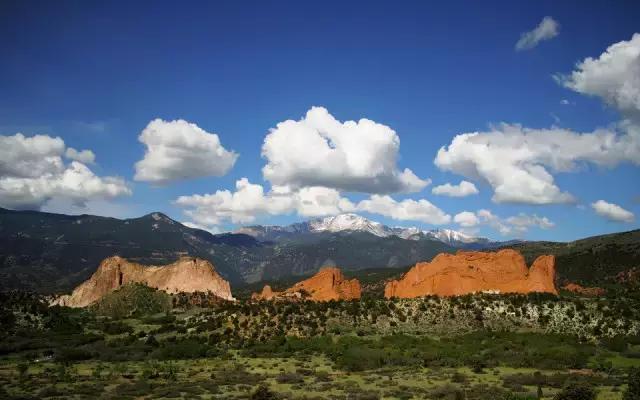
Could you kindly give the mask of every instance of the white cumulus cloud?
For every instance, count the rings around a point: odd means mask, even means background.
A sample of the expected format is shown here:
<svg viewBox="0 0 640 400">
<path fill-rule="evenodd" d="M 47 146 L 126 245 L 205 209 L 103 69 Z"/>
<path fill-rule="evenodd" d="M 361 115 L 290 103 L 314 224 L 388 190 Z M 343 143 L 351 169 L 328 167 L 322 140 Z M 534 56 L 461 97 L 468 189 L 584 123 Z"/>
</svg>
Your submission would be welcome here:
<svg viewBox="0 0 640 400">
<path fill-rule="evenodd" d="M 0 206 L 18 209 L 41 209 L 49 200 L 68 201 L 81 207 L 89 201 L 108 199 L 131 194 L 131 190 L 123 179 L 118 177 L 98 177 L 83 163 L 75 160 L 66 165 L 62 157 L 82 159 L 93 162 L 95 157 L 90 150 L 69 152 L 61 138 L 44 135 L 26 136 L 19 133 L 11 136 L 0 136 Z"/>
<path fill-rule="evenodd" d="M 342 197 L 338 191 L 332 188 L 320 187 L 307 187 L 299 189 L 296 195 L 296 208 L 299 215 L 306 216 L 314 216 L 333 215 L 345 212 L 350 212 L 355 210 L 355 206 L 349 199 Z"/>
<path fill-rule="evenodd" d="M 369 199 L 363 200 L 358 203 L 357 210 L 373 213 L 389 217 L 396 220 L 409 221 L 420 221 L 428 224 L 439 225 L 449 223 L 452 217 L 425 199 L 416 200 L 408 199 L 397 201 L 387 195 L 372 195 Z"/>
<path fill-rule="evenodd" d="M 432 189 L 432 193 L 436 195 L 443 195 L 453 197 L 463 197 L 479 193 L 477 188 L 473 183 L 463 180 L 457 185 L 453 185 L 449 183 L 437 186 Z"/>
<path fill-rule="evenodd" d="M 619 222 L 625 222 L 629 223 L 634 221 L 635 217 L 633 213 L 615 204 L 607 202 L 604 200 L 599 200 L 591 204 L 591 206 L 597 214 L 609 220 Z"/>
<path fill-rule="evenodd" d="M 181 222 L 181 224 L 188 227 L 193 229 L 197 229 L 210 232 L 210 233 L 215 234 L 221 233 L 221 230 L 220 230 L 215 227 L 201 225 L 191 222 L 187 221 L 185 222 Z"/>
<path fill-rule="evenodd" d="M 546 217 L 540 217 L 536 215 L 528 215 L 523 213 L 517 214 L 519 215 L 508 217 L 506 220 L 507 223 L 514 227 L 515 230 L 520 231 L 526 231 L 530 227 L 538 227 L 542 229 L 550 229 L 556 225 Z"/>
<path fill-rule="evenodd" d="M 463 211 L 455 215 L 453 221 L 460 226 L 465 228 L 469 228 L 477 226 L 480 222 L 479 218 L 472 212 L 467 211 Z"/>
<path fill-rule="evenodd" d="M 457 214 L 454 218 L 454 222 L 464 228 L 470 228 L 477 227 L 481 225 L 485 225 L 497 231 L 502 235 L 519 234 L 523 234 L 533 227 L 544 229 L 550 229 L 556 225 L 546 217 L 541 217 L 535 214 L 531 215 L 523 213 L 506 218 L 502 218 L 494 214 L 490 210 L 482 209 L 476 212 L 464 211 Z"/>
<path fill-rule="evenodd" d="M 554 38 L 559 34 L 559 23 L 551 17 L 547 16 L 542 19 L 542 20 L 533 30 L 522 33 L 520 38 L 516 44 L 515 48 L 519 51 L 524 50 L 531 49 L 537 46 L 540 42 Z"/>
<path fill-rule="evenodd" d="M 270 191 L 266 193 L 262 185 L 251 183 L 246 177 L 236 181 L 236 190 L 232 192 L 228 190 L 219 190 L 212 194 L 181 196 L 175 200 L 175 204 L 183 208 L 186 215 L 201 226 L 211 227 L 229 222 L 236 223 L 247 223 L 252 222 L 260 216 L 289 214 L 295 212 L 304 217 L 330 215 L 354 210 L 354 206 L 348 199 L 341 197 L 337 190 L 323 187 L 307 187 L 292 191 L 289 187 L 275 187 Z"/>
<path fill-rule="evenodd" d="M 190 219 L 189 223 L 211 229 L 226 223 L 243 224 L 252 222 L 261 216 L 280 215 L 295 213 L 304 217 L 313 217 L 338 214 L 347 212 L 364 211 L 390 217 L 397 220 L 410 221 L 418 221 L 436 225 L 445 224 L 451 221 L 451 216 L 447 214 L 425 199 L 416 200 L 408 199 L 397 201 L 387 195 L 372 195 L 356 204 L 347 198 L 342 196 L 338 190 L 319 186 L 294 189 L 284 186 L 276 186 L 266 193 L 262 185 L 250 183 L 246 177 L 236 181 L 236 191 L 219 190 L 211 194 L 180 196 L 174 201 Z"/>
<path fill-rule="evenodd" d="M 324 107 L 313 107 L 307 112 L 305 117 L 298 121 L 288 120 L 280 123 L 266 135 L 262 149 L 262 156 L 268 161 L 263 170 L 264 178 L 276 186 L 288 186 L 294 188 L 318 186 L 353 192 L 384 194 L 396 192 L 416 192 L 422 190 L 431 181 L 420 179 L 409 169 L 400 170 L 397 165 L 400 142 L 398 135 L 390 127 L 364 118 L 357 121 L 338 122 Z"/>
<path fill-rule="evenodd" d="M 195 124 L 183 120 L 165 121 L 161 119 L 155 119 L 148 124 L 137 139 L 147 147 L 144 158 L 135 164 L 135 180 L 162 184 L 187 179 L 210 176 L 224 176 L 233 166 L 238 156 L 235 152 L 229 151 L 223 147 L 217 134 L 207 132 Z"/>
<path fill-rule="evenodd" d="M 73 148 L 68 147 L 65 153 L 65 157 L 69 159 L 81 162 L 85 164 L 95 164 L 95 154 L 90 150 L 83 150 L 79 151 Z"/>
<path fill-rule="evenodd" d="M 479 179 L 488 183 L 494 190 L 493 201 L 501 203 L 545 204 L 574 202 L 574 198 L 570 193 L 561 190 L 555 183 L 552 173 L 577 171 L 582 163 L 592 163 L 600 166 L 613 167 L 625 161 L 640 165 L 640 132 L 631 124 L 622 135 L 614 131 L 602 129 L 591 133 L 579 133 L 560 128 L 542 129 L 531 129 L 519 125 L 501 124 L 486 132 L 465 133 L 456 135 L 448 147 L 442 147 L 438 152 L 434 162 L 438 168 L 456 173 L 471 179 Z"/>
<path fill-rule="evenodd" d="M 640 115 L 640 33 L 635 33 L 629 41 L 621 41 L 610 46 L 597 58 L 589 57 L 577 64 L 575 70 L 567 75 L 555 75 L 556 79 L 566 87 L 583 94 L 601 97 L 606 103 L 617 108 L 625 115 Z"/>
</svg>

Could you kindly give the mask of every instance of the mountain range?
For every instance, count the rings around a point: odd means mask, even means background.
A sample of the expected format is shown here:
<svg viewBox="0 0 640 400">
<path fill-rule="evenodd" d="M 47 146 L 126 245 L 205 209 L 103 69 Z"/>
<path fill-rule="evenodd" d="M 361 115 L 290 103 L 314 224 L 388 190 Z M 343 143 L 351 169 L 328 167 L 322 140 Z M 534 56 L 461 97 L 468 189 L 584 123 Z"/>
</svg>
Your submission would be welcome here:
<svg viewBox="0 0 640 400">
<path fill-rule="evenodd" d="M 239 228 L 235 233 L 247 234 L 257 239 L 275 241 L 293 237 L 301 234 L 349 232 L 365 232 L 381 238 L 396 236 L 402 239 L 413 240 L 419 240 L 423 239 L 436 240 L 455 247 L 497 247 L 504 242 L 493 242 L 486 238 L 472 236 L 455 230 L 445 229 L 422 230 L 415 227 L 390 227 L 355 214 L 346 213 L 333 216 L 315 219 L 285 226 L 272 226 L 256 225 Z"/>
<path fill-rule="evenodd" d="M 383 269 L 401 270 L 421 261 L 429 261 L 440 252 L 455 252 L 461 249 L 490 249 L 513 247 L 523 252 L 529 263 L 540 254 L 556 254 L 559 278 L 582 282 L 599 282 L 611 275 L 640 265 L 640 230 L 590 238 L 568 243 L 554 242 L 496 242 L 449 230 L 421 230 L 417 228 L 390 227 L 354 214 L 345 214 L 283 226 L 248 226 L 231 233 L 215 234 L 185 226 L 161 213 L 152 213 L 138 218 L 120 219 L 88 215 L 68 215 L 31 211 L 15 211 L 0 208 L 0 290 L 27 289 L 46 293 L 68 291 L 90 277 L 103 259 L 116 255 L 144 264 L 167 264 L 187 255 L 211 261 L 221 275 L 235 287 L 263 281 L 271 282 L 312 275 L 324 266 L 337 265 L 350 275 L 358 271 Z"/>
</svg>

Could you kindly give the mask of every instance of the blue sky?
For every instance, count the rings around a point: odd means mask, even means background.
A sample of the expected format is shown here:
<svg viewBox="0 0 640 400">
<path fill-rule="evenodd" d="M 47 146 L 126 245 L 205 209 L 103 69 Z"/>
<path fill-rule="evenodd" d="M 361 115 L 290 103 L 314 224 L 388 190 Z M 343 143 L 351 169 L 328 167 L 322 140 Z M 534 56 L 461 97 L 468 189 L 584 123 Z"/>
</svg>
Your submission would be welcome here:
<svg viewBox="0 0 640 400">
<path fill-rule="evenodd" d="M 612 44 L 630 41 L 639 30 L 640 4 L 632 1 L 590 2 L 579 7 L 565 2 L 445 2 L 441 4 L 376 2 L 330 2 L 301 4 L 297 2 L 194 2 L 188 7 L 172 2 L 110 2 L 103 4 L 80 2 L 23 2 L 0 4 L 0 135 L 10 137 L 21 132 L 27 139 L 37 134 L 62 138 L 65 148 L 90 149 L 96 161 L 84 160 L 94 177 L 119 177 L 127 189 L 91 190 L 81 187 L 72 196 L 56 186 L 30 202 L 11 192 L 15 186 L 0 191 L 2 206 L 128 217 L 158 211 L 217 231 L 248 223 L 282 224 L 309 218 L 294 205 L 276 212 L 270 205 L 220 212 L 212 202 L 195 209 L 194 201 L 175 202 L 180 197 L 234 189 L 241 177 L 262 186 L 266 196 L 275 181 L 266 179 L 261 169 L 270 161 L 260 155 L 269 130 L 286 120 L 300 121 L 314 105 L 323 107 L 338 121 L 368 119 L 391 128 L 400 140 L 396 164 L 385 178 L 407 168 L 429 186 L 407 192 L 374 185 L 356 191 L 328 171 L 322 185 L 354 204 L 339 210 L 354 211 L 391 225 L 455 228 L 495 238 L 516 237 L 550 240 L 570 240 L 595 234 L 639 228 L 640 209 L 640 155 L 632 145 L 609 148 L 606 155 L 578 153 L 569 172 L 552 167 L 548 154 L 532 160 L 522 168 L 540 164 L 553 178 L 553 186 L 571 195 L 571 202 L 551 196 L 546 200 L 495 200 L 498 185 L 487 171 L 479 175 L 460 172 L 469 160 L 462 154 L 450 152 L 459 160 L 441 168 L 433 164 L 439 149 L 464 132 L 487 132 L 502 122 L 533 130 L 552 129 L 590 135 L 599 128 L 636 139 L 633 128 L 619 128 L 620 121 L 638 121 L 632 92 L 631 107 L 606 96 L 607 90 L 593 84 L 599 70 L 583 78 L 591 81 L 557 81 L 554 74 L 571 74 L 586 57 L 599 58 Z M 224 149 L 239 155 L 230 168 L 203 176 L 160 182 L 135 179 L 136 163 L 144 158 L 147 147 L 137 137 L 157 117 L 167 122 L 182 119 L 217 137 Z M 559 24 L 556 32 L 527 50 L 515 49 L 522 34 L 534 30 L 546 15 Z M 434 195 L 431 189 L 444 183 L 458 184 L 462 179 L 473 183 L 479 193 L 461 197 Z M 637 89 L 638 58 L 604 83 Z M 7 172 L 0 162 L 0 179 L 21 179 L 30 194 L 37 189 L 32 172 Z M 423 212 L 398 204 L 404 199 L 424 200 L 443 213 Z M 288 171 L 278 181 L 296 192 L 314 177 L 309 176 L 294 184 Z M 389 195 L 395 201 L 386 212 L 369 197 Z M 571 142 L 556 147 L 557 154 L 570 154 L 575 147 Z M 475 215 L 464 220 L 467 226 L 456 223 L 456 215 L 465 211 Z M 12 149 L 4 161 L 27 159 Z M 598 212 L 593 204 L 601 199 L 609 205 Z M 477 167 L 484 168 L 486 160 L 472 159 Z M 39 167 L 30 164 L 24 168 L 35 172 Z M 207 222 L 201 216 L 218 214 Z M 69 166 L 72 158 L 59 156 Z M 506 191 L 519 186 L 508 182 Z M 317 151 L 304 147 L 313 156 Z"/>
</svg>

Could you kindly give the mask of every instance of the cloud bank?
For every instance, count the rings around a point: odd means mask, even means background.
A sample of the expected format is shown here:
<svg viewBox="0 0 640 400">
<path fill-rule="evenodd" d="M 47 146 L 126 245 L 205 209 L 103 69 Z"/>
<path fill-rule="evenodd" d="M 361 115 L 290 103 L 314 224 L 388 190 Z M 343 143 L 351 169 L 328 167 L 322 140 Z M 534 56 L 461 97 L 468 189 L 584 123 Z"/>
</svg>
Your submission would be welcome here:
<svg viewBox="0 0 640 400">
<path fill-rule="evenodd" d="M 453 172 L 471 179 L 480 179 L 489 184 L 494 190 L 493 201 L 499 203 L 544 204 L 570 203 L 576 201 L 573 195 L 560 189 L 555 183 L 553 173 L 578 171 L 581 163 L 590 163 L 605 167 L 613 167 L 625 161 L 640 165 L 640 135 L 630 132 L 623 134 L 604 129 L 588 133 L 579 133 L 562 128 L 536 129 L 527 128 L 516 124 L 501 124 L 485 132 L 464 133 L 457 135 L 447 147 L 441 147 L 433 163 L 442 170 Z"/>
<path fill-rule="evenodd" d="M 346 212 L 364 211 L 404 221 L 417 221 L 437 225 L 448 223 L 452 220 L 449 215 L 425 199 L 416 200 L 408 199 L 397 201 L 387 195 L 372 195 L 356 204 L 339 193 L 336 189 L 317 186 L 294 189 L 282 186 L 273 187 L 271 191 L 266 192 L 262 185 L 250 183 L 246 177 L 236 181 L 236 191 L 219 190 L 212 194 L 181 196 L 175 200 L 175 204 L 183 209 L 185 214 L 198 224 L 210 228 L 227 222 L 238 223 L 251 223 L 261 216 L 278 215 L 295 213 L 304 217 L 313 217 L 338 214 Z"/>
<path fill-rule="evenodd" d="M 536 214 L 530 215 L 523 213 L 506 218 L 502 218 L 485 209 L 481 209 L 476 212 L 464 211 L 455 215 L 454 222 L 463 228 L 473 228 L 485 225 L 497 231 L 502 235 L 517 234 L 525 234 L 530 228 L 535 227 L 542 229 L 550 229 L 556 225 L 546 217 L 540 217 Z"/>
<path fill-rule="evenodd" d="M 11 136 L 0 136 L 0 206 L 16 209 L 39 209 L 50 200 L 67 200 L 81 207 L 89 200 L 111 199 L 132 194 L 123 178 L 109 176 L 101 177 L 95 175 L 91 169 L 82 162 L 93 163 L 96 156 L 89 150 L 78 151 L 67 147 L 61 138 L 44 135 L 36 135 L 29 137 L 19 133 Z M 74 160 L 67 164 L 63 157 Z"/>
</svg>

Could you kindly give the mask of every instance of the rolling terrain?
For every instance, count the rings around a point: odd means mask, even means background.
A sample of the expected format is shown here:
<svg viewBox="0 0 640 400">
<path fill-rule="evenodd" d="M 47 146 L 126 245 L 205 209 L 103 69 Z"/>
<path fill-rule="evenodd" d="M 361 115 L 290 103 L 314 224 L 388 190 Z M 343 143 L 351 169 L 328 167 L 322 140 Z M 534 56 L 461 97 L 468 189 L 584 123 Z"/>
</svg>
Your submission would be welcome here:
<svg viewBox="0 0 640 400">
<path fill-rule="evenodd" d="M 459 232 L 443 230 L 421 231 L 415 228 L 391 228 L 365 218 L 351 214 L 300 223 L 284 227 L 272 226 L 255 226 L 243 228 L 234 233 L 214 234 L 185 226 L 161 213 L 152 213 L 138 218 L 120 219 L 85 215 L 73 216 L 31 211 L 16 211 L 0 209 L 0 289 L 29 289 L 44 293 L 68 291 L 89 277 L 103 259 L 116 255 L 144 264 L 167 264 L 187 255 L 211 261 L 219 273 L 236 288 L 259 282 L 277 284 L 278 280 L 288 282 L 311 275 L 324 266 L 337 265 L 349 276 L 365 276 L 371 271 L 390 271 L 380 275 L 396 277 L 418 262 L 431 260 L 435 255 L 444 252 L 452 253 L 462 249 L 484 249 L 513 248 L 522 252 L 529 265 L 540 254 L 556 255 L 556 265 L 559 279 L 591 285 L 604 285 L 611 282 L 616 274 L 640 266 L 640 230 L 592 237 L 570 242 L 492 242 L 487 239 L 462 236 Z"/>
<path fill-rule="evenodd" d="M 520 251 L 529 263 L 539 256 L 545 254 L 555 254 L 559 278 L 586 284 L 603 284 L 611 282 L 617 273 L 640 267 L 640 229 L 632 231 L 590 237 L 570 242 L 526 242 L 511 244 L 509 247 Z"/>
</svg>

